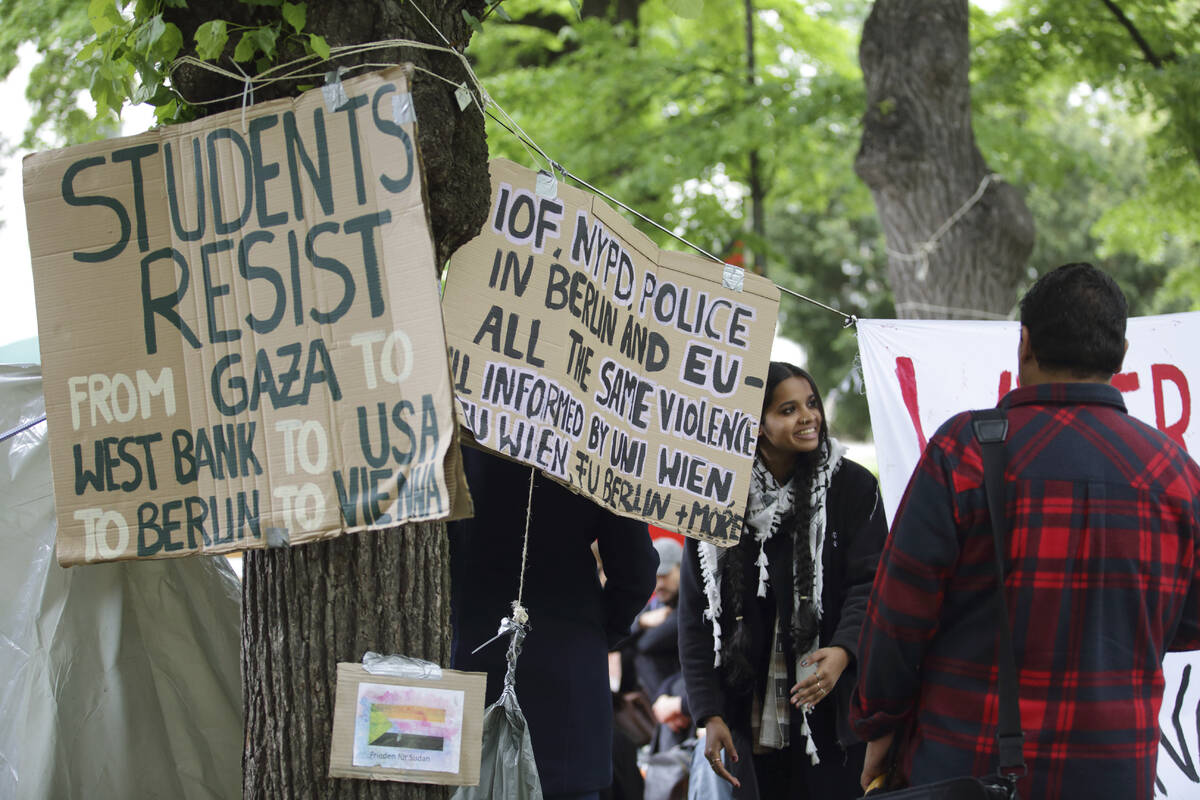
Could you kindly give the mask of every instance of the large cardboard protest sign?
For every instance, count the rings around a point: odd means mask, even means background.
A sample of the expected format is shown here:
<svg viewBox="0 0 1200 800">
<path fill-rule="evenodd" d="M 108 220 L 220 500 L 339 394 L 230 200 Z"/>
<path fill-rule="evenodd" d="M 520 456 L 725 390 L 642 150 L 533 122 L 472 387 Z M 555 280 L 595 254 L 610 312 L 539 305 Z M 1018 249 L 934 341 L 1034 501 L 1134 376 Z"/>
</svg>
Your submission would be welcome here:
<svg viewBox="0 0 1200 800">
<path fill-rule="evenodd" d="M 888 516 L 891 520 L 927 441 L 948 418 L 963 410 L 993 407 L 1017 382 L 1019 322 L 858 320 L 858 340 L 879 467 L 879 478 Z M 1132 318 L 1127 323 L 1128 349 L 1121 372 L 1112 379 L 1132 415 L 1168 434 L 1195 456 L 1200 446 L 1200 409 L 1190 387 L 1200 381 L 1200 312 Z M 1200 733 L 1196 721 L 1200 713 L 1200 692 L 1193 674 L 1200 665 L 1200 652 L 1168 654 L 1164 662 L 1165 689 L 1159 719 L 1162 734 L 1157 767 L 1155 798 L 1195 797 L 1200 789 Z"/>
<path fill-rule="evenodd" d="M 779 290 L 768 280 L 694 256 L 662 250 L 592 194 L 561 185 L 539 193 L 538 174 L 501 159 L 491 161 L 492 194 L 490 214 L 481 234 L 457 252 L 451 262 L 443 300 L 460 420 L 482 446 L 538 468 L 610 510 L 694 537 L 728 545 L 738 538 L 747 495 L 766 371 L 777 318 Z"/>
<path fill-rule="evenodd" d="M 415 145 L 415 122 L 405 69 L 394 68 L 306 94 L 139 135 L 29 156 L 24 165 L 25 196 L 37 302 L 59 530 L 58 557 L 63 564 L 182 555 L 295 544 L 404 521 L 445 517 L 464 501 L 433 254 Z"/>
</svg>

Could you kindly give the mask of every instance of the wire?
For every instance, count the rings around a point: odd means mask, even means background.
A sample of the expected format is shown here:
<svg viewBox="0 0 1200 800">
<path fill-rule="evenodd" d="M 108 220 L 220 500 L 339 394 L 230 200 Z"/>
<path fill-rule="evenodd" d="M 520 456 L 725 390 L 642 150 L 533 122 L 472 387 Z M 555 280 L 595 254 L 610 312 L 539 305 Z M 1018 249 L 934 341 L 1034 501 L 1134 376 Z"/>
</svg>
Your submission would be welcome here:
<svg viewBox="0 0 1200 800">
<path fill-rule="evenodd" d="M 46 421 L 46 417 L 44 414 L 38 418 L 29 422 L 18 426 L 0 435 L 0 444 L 14 437 L 22 432 L 30 429 Z"/>
<path fill-rule="evenodd" d="M 356 45 L 331 48 L 329 59 L 396 47 L 409 47 L 450 53 L 459 59 L 477 91 L 471 99 L 478 104 L 481 110 L 520 142 L 532 160 L 545 162 L 551 174 L 555 171 L 699 253 L 715 263 L 725 265 L 724 260 L 662 225 L 571 172 L 559 162 L 551 158 L 484 89 L 465 56 L 456 49 L 405 39 L 394 39 Z M 184 64 L 208 70 L 242 84 L 241 91 L 219 98 L 195 102 L 180 93 L 185 102 L 195 105 L 213 104 L 241 98 L 244 106 L 247 94 L 253 92 L 255 85 L 262 86 L 281 81 L 292 81 L 303 78 L 324 79 L 327 73 L 304 72 L 318 56 L 309 55 L 275 66 L 252 77 L 232 72 L 210 62 L 206 62 L 189 55 L 176 60 L 168 70 L 168 75 Z M 844 318 L 844 327 L 852 327 L 858 318 L 775 282 L 779 290 Z M 415 67 L 420 71 L 454 86 L 464 85 L 423 67 Z M 412 4 L 440 38 L 449 45 L 449 41 L 417 5 Z M 392 64 L 363 63 L 343 68 L 342 72 L 369 67 L 386 67 Z"/>
<path fill-rule="evenodd" d="M 567 170 L 560 162 L 549 160 L 554 169 L 564 176 L 637 217 L 643 221 L 691 248 L 716 263 L 723 265 L 727 262 L 648 217 Z M 857 318 L 775 282 L 775 286 L 782 291 L 844 318 L 844 327 L 849 327 L 857 323 Z M 525 136 L 510 128 L 502 121 L 488 111 L 488 115 L 498 124 L 519 140 L 526 142 Z M 527 143 L 536 147 L 532 141 Z"/>
</svg>

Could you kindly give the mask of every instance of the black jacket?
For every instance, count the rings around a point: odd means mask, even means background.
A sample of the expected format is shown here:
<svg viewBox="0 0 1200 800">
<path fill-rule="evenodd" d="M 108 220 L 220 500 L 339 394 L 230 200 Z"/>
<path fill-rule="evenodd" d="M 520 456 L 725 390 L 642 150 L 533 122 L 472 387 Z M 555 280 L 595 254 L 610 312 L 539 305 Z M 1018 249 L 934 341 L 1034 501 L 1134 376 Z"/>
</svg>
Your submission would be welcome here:
<svg viewBox="0 0 1200 800">
<path fill-rule="evenodd" d="M 584 793 L 604 788 L 611 782 L 612 704 L 607 671 L 607 649 L 629 631 L 630 625 L 653 591 L 658 560 L 644 523 L 615 515 L 539 473 L 534 487 L 523 600 L 532 625 L 517 663 L 516 694 L 528 724 L 544 793 Z M 518 595 L 530 468 L 469 447 L 463 447 L 464 465 L 474 504 L 475 518 L 450 523 L 454 669 L 488 672 L 486 703 L 495 702 L 502 688 L 508 639 L 492 643 L 474 656 L 470 651 L 495 635 L 502 617 L 511 616 L 511 603 Z M 607 580 L 602 589 L 590 545 L 597 540 Z"/>
<path fill-rule="evenodd" d="M 826 501 L 826 529 L 822 563 L 823 572 L 822 613 L 819 647 L 838 645 L 849 653 L 850 661 L 834 689 L 833 703 L 820 702 L 809 719 L 822 758 L 843 759 L 837 749 L 857 743 L 848 723 L 849 700 L 856 678 L 857 642 L 876 568 L 888 529 L 875 477 L 861 466 L 844 458 L 832 478 Z M 738 738 L 748 743 L 751 729 L 752 694 L 736 692 L 724 682 L 722 670 L 713 667 L 714 650 L 711 623 L 702 617 L 706 601 L 696 541 L 686 542 L 680 587 L 680 657 L 691 710 L 698 725 L 711 716 L 720 715 Z M 756 597 L 758 544 L 754 537 L 744 533 L 737 547 L 745 548 L 743 614 L 750 636 L 750 655 L 760 695 L 765 687 L 767 660 L 777 615 L 790 612 L 792 593 L 792 560 L 791 537 L 783 532 L 807 536 L 807 531 L 795 532 L 798 521 L 790 512 L 767 545 L 771 589 L 765 601 Z M 727 642 L 736 624 L 728 614 L 728 603 L 724 601 L 721 622 L 723 642 Z M 799 713 L 793 711 L 793 741 L 798 740 Z M 789 658 L 789 677 L 794 684 L 794 658 Z M 803 746 L 791 748 L 802 754 Z"/>
</svg>

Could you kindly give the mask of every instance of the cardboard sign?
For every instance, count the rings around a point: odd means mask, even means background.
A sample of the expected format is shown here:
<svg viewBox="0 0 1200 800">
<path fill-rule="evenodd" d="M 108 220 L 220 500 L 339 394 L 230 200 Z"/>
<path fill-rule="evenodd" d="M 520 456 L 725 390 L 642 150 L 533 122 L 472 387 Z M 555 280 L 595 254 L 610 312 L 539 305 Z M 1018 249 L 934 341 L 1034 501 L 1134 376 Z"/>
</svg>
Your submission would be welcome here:
<svg viewBox="0 0 1200 800">
<path fill-rule="evenodd" d="M 24 165 L 25 196 L 37 302 L 59 532 L 58 557 L 62 564 L 178 556 L 300 543 L 405 521 L 444 518 L 468 502 L 458 458 L 432 243 L 427 222 L 406 69 L 396 68 L 346 81 L 341 95 L 317 91 L 139 135 L 28 156 Z"/>
<path fill-rule="evenodd" d="M 928 438 L 950 417 L 963 410 L 994 407 L 1002 396 L 1017 385 L 1017 353 L 1020 325 L 1011 321 L 873 320 L 858 320 L 858 339 L 877 457 L 881 490 L 889 520 L 894 514 Z M 1193 344 L 1200 339 L 1200 311 L 1177 314 L 1129 318 L 1127 325 L 1128 348 L 1121 373 L 1113 379 L 1132 415 L 1172 437 L 1193 455 L 1200 449 L 1200 394 L 1194 399 L 1189 388 L 1193 382 L 1200 386 L 1200 354 Z"/>
<path fill-rule="evenodd" d="M 764 278 L 726 267 L 695 256 L 662 250 L 592 194 L 537 178 L 539 174 L 504 160 L 491 161 L 492 205 L 482 233 L 454 254 L 443 298 L 460 421 L 484 447 L 533 466 L 615 512 L 723 546 L 737 541 L 748 492 L 764 383 L 778 310 L 779 290 Z"/>
<path fill-rule="evenodd" d="M 338 663 L 338 667 L 329 776 L 451 785 L 476 785 L 479 781 L 486 674 L 442 670 L 441 679 L 417 679 L 372 674 L 356 663 Z"/>
</svg>

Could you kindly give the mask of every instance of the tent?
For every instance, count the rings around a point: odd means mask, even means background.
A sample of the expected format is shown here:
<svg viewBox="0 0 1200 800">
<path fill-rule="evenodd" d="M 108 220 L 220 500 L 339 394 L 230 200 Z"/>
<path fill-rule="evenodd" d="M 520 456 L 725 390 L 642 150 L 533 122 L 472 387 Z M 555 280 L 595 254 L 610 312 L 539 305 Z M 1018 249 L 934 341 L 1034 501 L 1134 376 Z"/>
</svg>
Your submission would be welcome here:
<svg viewBox="0 0 1200 800">
<path fill-rule="evenodd" d="M 117 799 L 162 797 L 214 800 L 241 796 L 242 720 L 240 690 L 240 584 L 223 557 L 206 557 L 61 568 L 54 557 L 56 523 L 39 365 L 0 365 L 0 544 L 0 774 L 0 798 Z"/>
</svg>

